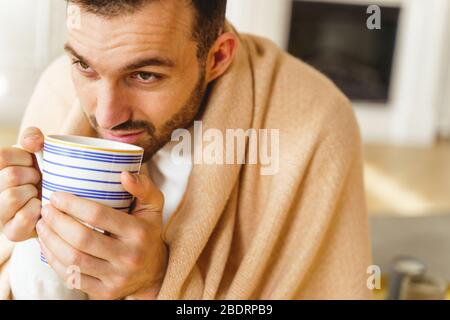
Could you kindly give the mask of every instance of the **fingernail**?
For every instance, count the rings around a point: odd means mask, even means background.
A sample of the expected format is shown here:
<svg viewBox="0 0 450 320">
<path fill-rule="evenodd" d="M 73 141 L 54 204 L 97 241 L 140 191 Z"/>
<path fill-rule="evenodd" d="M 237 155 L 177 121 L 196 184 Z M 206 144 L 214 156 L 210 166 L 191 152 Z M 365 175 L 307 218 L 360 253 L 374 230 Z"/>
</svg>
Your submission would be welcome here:
<svg viewBox="0 0 450 320">
<path fill-rule="evenodd" d="M 58 207 L 59 202 L 59 198 L 57 194 L 58 193 L 52 193 L 51 197 L 50 198 L 50 202 L 56 207 Z"/>
<path fill-rule="evenodd" d="M 26 134 L 25 138 L 30 139 L 35 139 L 41 136 L 37 135 L 39 134 L 32 133 L 27 135 Z"/>
<path fill-rule="evenodd" d="M 133 174 L 129 172 L 127 172 L 127 174 L 129 178 L 133 183 L 137 183 L 138 181 L 138 176 L 135 174 Z"/>
<path fill-rule="evenodd" d="M 44 206 L 41 211 L 41 214 L 44 219 L 47 219 L 49 211 L 47 207 L 45 206 Z"/>
<path fill-rule="evenodd" d="M 41 135 L 32 133 L 33 134 L 29 134 L 24 137 L 25 139 L 36 140 L 41 139 Z"/>
<path fill-rule="evenodd" d="M 42 219 L 41 219 L 37 222 L 36 229 L 38 233 L 42 233 L 44 229 L 44 227 Z"/>
</svg>

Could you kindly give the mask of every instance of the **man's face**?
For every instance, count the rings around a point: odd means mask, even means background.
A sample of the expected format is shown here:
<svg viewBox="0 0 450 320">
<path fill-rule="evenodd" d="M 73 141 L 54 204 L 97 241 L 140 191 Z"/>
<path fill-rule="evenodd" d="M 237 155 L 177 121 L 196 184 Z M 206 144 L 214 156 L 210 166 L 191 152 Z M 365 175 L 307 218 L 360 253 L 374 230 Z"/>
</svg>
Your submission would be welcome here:
<svg viewBox="0 0 450 320">
<path fill-rule="evenodd" d="M 82 106 L 92 125 L 100 137 L 138 145 L 146 149 L 146 160 L 169 141 L 173 130 L 190 125 L 198 111 L 206 88 L 204 72 L 197 58 L 197 43 L 191 38 L 194 18 L 194 9 L 182 1 L 172 0 L 170 1 L 153 1 L 131 14 L 107 18 L 81 10 L 81 28 L 70 30 L 66 49 L 73 62 L 72 67 L 73 81 Z"/>
</svg>

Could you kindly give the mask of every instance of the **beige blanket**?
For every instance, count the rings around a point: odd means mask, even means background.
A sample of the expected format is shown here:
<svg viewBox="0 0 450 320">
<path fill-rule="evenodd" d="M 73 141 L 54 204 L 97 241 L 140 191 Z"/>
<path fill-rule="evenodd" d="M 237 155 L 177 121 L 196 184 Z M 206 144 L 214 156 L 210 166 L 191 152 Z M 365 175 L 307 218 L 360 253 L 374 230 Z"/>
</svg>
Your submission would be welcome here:
<svg viewBox="0 0 450 320">
<path fill-rule="evenodd" d="M 204 130 L 208 129 L 261 128 L 280 129 L 280 170 L 276 176 L 261 176 L 259 165 L 194 165 L 183 202 L 164 229 L 163 238 L 170 250 L 169 264 L 159 299 L 370 299 L 371 293 L 366 286 L 367 268 L 371 263 L 371 257 L 362 176 L 361 147 L 358 127 L 349 102 L 330 81 L 312 68 L 284 53 L 268 40 L 250 36 L 240 36 L 240 44 L 236 58 L 230 70 L 214 83 L 203 119 Z M 42 77 L 28 108 L 22 128 L 34 125 L 43 129 L 45 133 L 93 134 L 79 106 L 71 83 L 69 61 L 62 57 L 52 65 Z M 3 240 L 0 246 L 0 263 L 6 262 L 12 247 Z M 4 299 L 9 293 L 7 278 L 3 271 L 0 277 L 0 294 Z"/>
</svg>

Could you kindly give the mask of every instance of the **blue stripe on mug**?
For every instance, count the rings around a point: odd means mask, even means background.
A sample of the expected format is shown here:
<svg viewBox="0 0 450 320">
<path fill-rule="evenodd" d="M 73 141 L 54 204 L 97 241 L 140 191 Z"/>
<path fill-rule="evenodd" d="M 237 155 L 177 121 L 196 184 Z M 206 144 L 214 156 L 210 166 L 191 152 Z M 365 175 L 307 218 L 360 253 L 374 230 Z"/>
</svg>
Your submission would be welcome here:
<svg viewBox="0 0 450 320">
<path fill-rule="evenodd" d="M 42 182 L 42 186 L 48 188 L 46 189 L 51 189 L 51 191 L 70 193 L 82 196 L 86 195 L 89 196 L 101 197 L 105 197 L 109 199 L 120 199 L 118 200 L 125 199 L 131 199 L 133 196 L 130 194 L 109 194 L 105 193 L 87 192 L 72 190 L 70 190 L 66 188 L 55 187 L 47 184 L 48 183 Z"/>
<path fill-rule="evenodd" d="M 118 174 L 122 173 L 122 171 L 104 170 L 88 168 L 75 166 L 67 165 L 62 164 L 43 159 L 43 161 L 52 165 L 68 168 L 76 169 L 81 170 L 97 172 L 110 173 L 114 173 Z M 137 171 L 130 171 L 130 173 L 136 174 L 139 172 Z"/>
<path fill-rule="evenodd" d="M 61 192 L 74 194 L 81 195 L 93 196 L 100 197 L 104 197 L 110 199 L 131 199 L 133 196 L 129 194 L 120 195 L 108 194 L 102 194 L 86 192 L 79 191 L 75 191 L 67 190 L 63 188 L 54 187 L 45 183 L 41 184 L 51 191 Z"/>
<path fill-rule="evenodd" d="M 62 147 L 45 143 L 44 146 L 52 150 L 62 152 L 69 152 L 72 154 L 76 154 L 86 156 L 96 157 L 103 158 L 111 158 L 123 160 L 140 160 L 142 156 L 143 155 L 122 155 L 110 153 L 106 153 L 92 152 L 82 150 L 72 149 Z"/>
<path fill-rule="evenodd" d="M 99 183 L 106 184 L 120 185 L 121 184 L 120 180 L 119 182 L 115 182 L 98 180 L 88 179 L 72 177 L 58 174 L 51 172 L 50 172 L 47 170 L 43 170 L 44 173 L 54 176 L 72 180 L 82 181 Z"/>
<path fill-rule="evenodd" d="M 41 254 L 40 259 L 43 263 L 48 264 L 48 262 L 45 257 L 45 256 L 42 255 L 44 254 Z"/>
<path fill-rule="evenodd" d="M 118 210 L 128 210 L 132 207 L 130 206 L 126 207 L 113 207 L 113 209 Z M 49 202 L 50 202 L 50 199 L 46 197 L 43 195 L 42 194 L 42 198 Z"/>
<path fill-rule="evenodd" d="M 77 159 L 93 161 L 106 163 L 115 164 L 137 164 L 141 163 L 141 160 L 127 161 L 120 160 L 114 159 L 104 160 L 106 159 L 91 157 L 92 156 L 86 157 L 80 156 L 73 154 L 69 152 L 62 152 L 50 150 L 46 147 L 44 147 L 44 152 L 45 152 L 56 155 L 68 157 Z"/>
<path fill-rule="evenodd" d="M 98 190 L 79 188 L 61 185 L 60 185 L 46 180 L 42 182 L 44 183 L 51 187 L 56 188 L 65 189 L 69 191 L 79 192 L 94 193 L 101 195 L 117 195 L 115 196 L 123 195 L 128 196 L 131 194 L 125 191 L 108 191 Z"/>
<path fill-rule="evenodd" d="M 124 197 L 104 196 L 94 195 L 79 193 L 69 193 L 78 197 L 90 199 L 95 199 L 113 201 L 120 201 L 131 200 L 133 196 L 129 197 L 122 196 Z M 49 187 L 44 185 L 43 189 L 50 192 L 61 192 L 68 193 L 68 192 L 54 188 Z"/>
<path fill-rule="evenodd" d="M 134 197 L 132 196 L 103 196 L 95 194 L 84 193 L 80 192 L 71 192 L 71 194 L 84 198 L 92 199 L 109 200 L 130 200 Z M 53 188 L 48 186 L 43 183 L 43 189 L 52 192 L 66 192 L 63 190 L 61 190 L 57 188 Z"/>
</svg>

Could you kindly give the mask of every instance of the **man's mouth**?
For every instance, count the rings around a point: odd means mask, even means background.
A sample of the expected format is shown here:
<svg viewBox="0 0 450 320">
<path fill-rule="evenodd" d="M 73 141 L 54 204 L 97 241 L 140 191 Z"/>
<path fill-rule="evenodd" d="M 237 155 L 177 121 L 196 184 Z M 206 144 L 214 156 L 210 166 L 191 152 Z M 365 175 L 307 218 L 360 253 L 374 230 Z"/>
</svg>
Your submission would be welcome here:
<svg viewBox="0 0 450 320">
<path fill-rule="evenodd" d="M 141 130 L 141 131 L 128 132 L 124 131 L 114 131 L 116 132 L 107 131 L 103 132 L 103 137 L 106 139 L 120 142 L 130 144 L 136 144 L 145 132 L 145 130 Z"/>
</svg>

